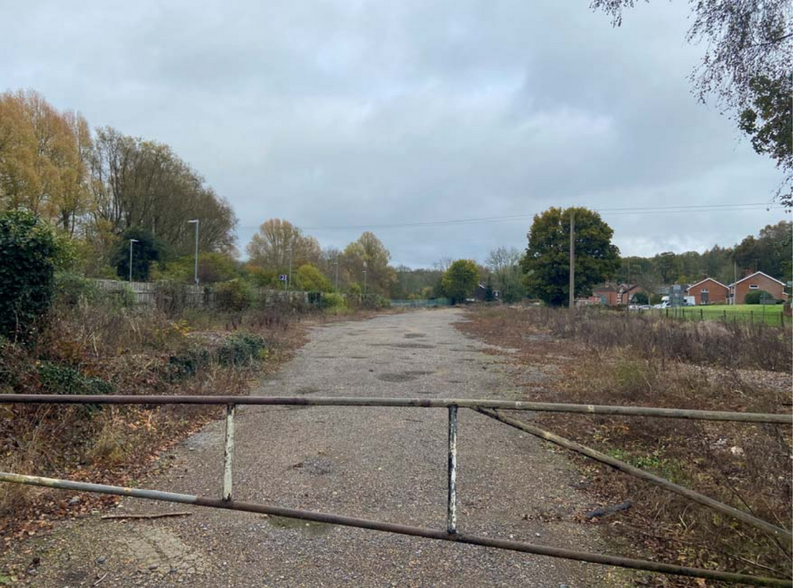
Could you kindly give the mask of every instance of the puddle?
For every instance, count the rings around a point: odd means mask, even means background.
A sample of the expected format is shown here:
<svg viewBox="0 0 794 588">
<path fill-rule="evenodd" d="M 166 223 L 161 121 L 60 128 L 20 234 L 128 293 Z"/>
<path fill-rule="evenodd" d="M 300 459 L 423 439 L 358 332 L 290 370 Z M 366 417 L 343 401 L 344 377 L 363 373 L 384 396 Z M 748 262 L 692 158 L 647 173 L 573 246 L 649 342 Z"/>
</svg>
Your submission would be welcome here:
<svg viewBox="0 0 794 588">
<path fill-rule="evenodd" d="M 276 516 L 268 516 L 267 521 L 271 526 L 280 529 L 292 529 L 302 531 L 311 536 L 320 536 L 332 531 L 333 525 L 328 524 Z"/>
<path fill-rule="evenodd" d="M 404 334 L 404 338 L 410 339 L 427 337 L 425 336 L 427 335 L 420 333 L 409 333 L 405 335 Z"/>
</svg>

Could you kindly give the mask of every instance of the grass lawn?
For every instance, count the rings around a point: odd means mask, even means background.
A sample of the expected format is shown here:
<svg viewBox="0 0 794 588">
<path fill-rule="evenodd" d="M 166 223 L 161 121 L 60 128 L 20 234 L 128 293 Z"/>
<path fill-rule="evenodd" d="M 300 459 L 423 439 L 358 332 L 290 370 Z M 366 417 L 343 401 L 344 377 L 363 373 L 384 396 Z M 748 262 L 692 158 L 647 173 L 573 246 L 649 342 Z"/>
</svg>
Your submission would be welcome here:
<svg viewBox="0 0 794 588">
<path fill-rule="evenodd" d="M 693 307 L 686 307 L 678 309 L 679 317 L 686 319 L 699 320 L 701 316 L 705 320 L 719 320 L 756 322 L 764 321 L 771 325 L 781 325 L 781 318 L 787 324 L 791 324 L 791 317 L 782 317 L 783 304 L 775 305 L 713 305 Z M 673 316 L 673 309 L 670 309 L 670 316 Z"/>
</svg>

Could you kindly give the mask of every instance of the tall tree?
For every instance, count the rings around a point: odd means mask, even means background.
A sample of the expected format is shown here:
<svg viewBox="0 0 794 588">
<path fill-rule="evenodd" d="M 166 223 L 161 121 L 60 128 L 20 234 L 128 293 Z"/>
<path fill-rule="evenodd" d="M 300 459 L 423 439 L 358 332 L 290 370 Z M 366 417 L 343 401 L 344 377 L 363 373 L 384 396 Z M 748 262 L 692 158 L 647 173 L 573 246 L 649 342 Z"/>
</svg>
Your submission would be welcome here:
<svg viewBox="0 0 794 588">
<path fill-rule="evenodd" d="M 254 235 L 247 247 L 247 251 L 253 263 L 267 269 L 273 269 L 282 271 L 288 269 L 291 251 L 293 268 L 296 269 L 305 264 L 318 265 L 321 255 L 320 245 L 315 238 L 303 235 L 302 231 L 286 220 L 278 219 L 269 219 L 261 225 L 258 233 Z"/>
<path fill-rule="evenodd" d="M 364 272 L 366 268 L 366 278 L 367 292 L 376 293 L 387 297 L 396 278 L 396 273 L 389 265 L 391 254 L 381 241 L 371 232 L 364 232 L 359 239 L 347 245 L 343 253 L 343 263 L 350 283 L 364 284 Z"/>
<path fill-rule="evenodd" d="M 87 212 L 89 201 L 89 181 L 87 164 L 91 146 L 91 135 L 86 120 L 75 112 L 60 112 L 45 100 L 43 96 L 31 90 L 0 94 L 0 205 L 10 209 L 24 207 L 57 225 L 70 235 L 74 233 L 78 219 Z"/>
<path fill-rule="evenodd" d="M 196 218 L 200 220 L 200 248 L 204 251 L 218 251 L 229 252 L 234 249 L 234 230 L 237 220 L 229 203 L 217 195 L 198 173 L 182 160 L 166 145 L 125 135 L 107 126 L 97 130 L 91 161 L 93 180 L 91 185 L 96 203 L 94 217 L 110 225 L 114 233 L 119 234 L 130 227 L 144 227 L 166 243 L 175 254 L 186 254 L 192 251 L 194 243 L 194 230 L 186 221 Z"/>
<path fill-rule="evenodd" d="M 166 257 L 166 247 L 163 242 L 155 238 L 151 231 L 136 226 L 126 230 L 117 243 L 111 258 L 111 262 L 116 269 L 118 277 L 122 279 L 130 279 L 130 260 L 132 264 L 132 271 L 131 275 L 133 281 L 149 281 L 152 263 L 162 263 Z M 135 240 L 130 246 L 131 239 Z"/>
<path fill-rule="evenodd" d="M 499 290 L 501 299 L 505 302 L 515 302 L 521 299 L 525 294 L 522 282 L 521 258 L 522 254 L 518 248 L 500 246 L 490 252 L 486 260 L 486 266 L 492 273 L 496 283 L 495 287 Z"/>
<path fill-rule="evenodd" d="M 692 11 L 691 25 L 686 40 L 691 43 L 706 42 L 707 49 L 700 66 L 693 71 L 691 77 L 695 91 L 700 101 L 705 102 L 708 96 L 715 96 L 718 105 L 733 114 L 741 130 L 750 135 L 753 146 L 758 153 L 770 155 L 786 174 L 786 180 L 778 195 L 784 204 L 791 206 L 792 150 L 792 13 L 790 0 L 690 0 Z M 591 8 L 604 11 L 612 16 L 614 25 L 621 26 L 624 8 L 634 7 L 639 0 L 592 0 Z"/>
<path fill-rule="evenodd" d="M 526 276 L 525 281 L 530 295 L 553 305 L 563 305 L 569 298 L 569 238 L 572 213 L 575 218 L 575 296 L 590 294 L 592 286 L 613 276 L 621 266 L 618 248 L 610 242 L 614 231 L 602 219 L 598 213 L 582 207 L 565 209 L 551 208 L 543 213 L 535 216 L 528 235 L 528 246 L 522 264 Z"/>
<path fill-rule="evenodd" d="M 452 262 L 442 276 L 441 284 L 445 295 L 452 300 L 453 304 L 459 302 L 463 301 L 472 296 L 474 290 L 478 284 L 479 278 L 479 269 L 476 263 L 471 260 L 460 259 Z"/>
</svg>

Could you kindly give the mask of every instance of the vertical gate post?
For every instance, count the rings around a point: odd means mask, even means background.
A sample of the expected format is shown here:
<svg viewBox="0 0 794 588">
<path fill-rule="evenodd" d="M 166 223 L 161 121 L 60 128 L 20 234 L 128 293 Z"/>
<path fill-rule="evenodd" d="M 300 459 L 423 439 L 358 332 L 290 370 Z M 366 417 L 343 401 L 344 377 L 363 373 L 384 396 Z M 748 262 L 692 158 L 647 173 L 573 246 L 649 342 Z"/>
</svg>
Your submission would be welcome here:
<svg viewBox="0 0 794 588">
<path fill-rule="evenodd" d="M 236 409 L 236 404 L 228 404 L 226 407 L 226 424 L 225 435 L 224 458 L 223 484 L 222 495 L 222 500 L 226 501 L 230 501 L 232 496 L 232 459 L 234 447 L 234 416 Z"/>
<path fill-rule="evenodd" d="M 454 535 L 457 531 L 457 518 L 456 514 L 457 492 L 456 478 L 457 470 L 457 425 L 458 421 L 457 406 L 448 406 L 448 487 L 447 532 Z"/>
</svg>

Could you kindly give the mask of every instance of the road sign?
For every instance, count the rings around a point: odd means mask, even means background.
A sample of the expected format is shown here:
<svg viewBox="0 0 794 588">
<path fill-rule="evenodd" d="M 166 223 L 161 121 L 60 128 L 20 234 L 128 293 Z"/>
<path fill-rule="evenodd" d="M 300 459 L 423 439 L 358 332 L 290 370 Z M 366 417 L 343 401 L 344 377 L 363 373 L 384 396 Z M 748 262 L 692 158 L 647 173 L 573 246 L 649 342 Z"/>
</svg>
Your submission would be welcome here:
<svg viewBox="0 0 794 588">
<path fill-rule="evenodd" d="M 285 274 L 280 274 L 279 277 L 279 281 L 284 282 L 288 281 L 287 280 L 287 275 Z"/>
</svg>

